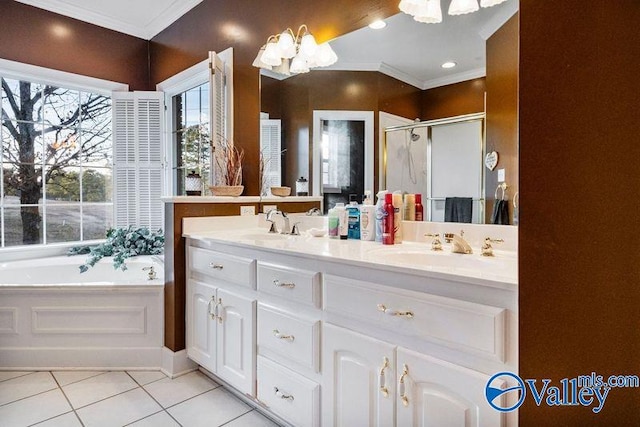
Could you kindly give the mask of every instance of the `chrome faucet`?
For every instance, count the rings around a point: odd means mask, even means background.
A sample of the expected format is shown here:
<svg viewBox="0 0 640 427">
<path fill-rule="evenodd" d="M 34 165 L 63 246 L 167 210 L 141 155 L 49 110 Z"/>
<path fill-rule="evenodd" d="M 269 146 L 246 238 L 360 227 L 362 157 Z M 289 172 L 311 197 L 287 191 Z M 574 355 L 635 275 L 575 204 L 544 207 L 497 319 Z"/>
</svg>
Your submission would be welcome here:
<svg viewBox="0 0 640 427">
<path fill-rule="evenodd" d="M 270 228 L 269 233 L 277 233 L 277 229 L 274 220 L 272 219 L 273 215 L 281 215 L 284 221 L 284 226 L 281 234 L 291 234 L 290 227 L 289 218 L 286 212 L 281 211 L 276 209 L 271 209 L 273 210 L 268 211 L 266 215 L 266 220 L 272 224 Z"/>
<path fill-rule="evenodd" d="M 473 250 L 467 241 L 463 238 L 464 232 L 462 229 L 459 236 L 458 234 L 453 234 L 452 239 L 452 253 L 467 254 L 472 254 Z"/>
</svg>

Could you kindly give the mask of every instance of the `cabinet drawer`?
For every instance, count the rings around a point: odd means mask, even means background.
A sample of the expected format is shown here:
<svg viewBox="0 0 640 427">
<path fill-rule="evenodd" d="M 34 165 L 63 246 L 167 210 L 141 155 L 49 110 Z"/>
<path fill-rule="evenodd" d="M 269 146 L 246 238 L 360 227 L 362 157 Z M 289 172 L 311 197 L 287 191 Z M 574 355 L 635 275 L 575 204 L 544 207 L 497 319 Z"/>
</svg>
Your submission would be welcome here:
<svg viewBox="0 0 640 427">
<path fill-rule="evenodd" d="M 257 327 L 258 331 L 257 336 L 259 354 L 266 348 L 284 360 L 278 360 L 285 364 L 289 361 L 296 362 L 303 366 L 314 370 L 315 372 L 319 372 L 319 321 L 309 321 L 260 303 L 258 307 Z"/>
<path fill-rule="evenodd" d="M 402 335 L 424 339 L 451 347 L 472 352 L 503 362 L 505 358 L 505 309 L 416 292 L 395 289 L 360 281 L 325 275 L 324 280 L 325 309 L 329 312 L 367 322 Z"/>
<path fill-rule="evenodd" d="M 299 302 L 320 307 L 320 273 L 297 269 L 266 263 L 258 262 L 257 270 L 258 280 L 258 290 L 264 292 Z"/>
<path fill-rule="evenodd" d="M 192 272 L 196 272 L 221 281 L 232 282 L 255 290 L 255 285 L 256 275 L 255 270 L 256 262 L 255 260 L 190 246 L 189 249 L 189 266 Z"/>
<path fill-rule="evenodd" d="M 299 375 L 290 370 L 267 359 L 259 356 L 257 362 L 257 398 L 271 410 L 293 425 L 300 427 L 310 426 L 315 427 L 319 425 L 319 385 L 306 378 Z"/>
</svg>

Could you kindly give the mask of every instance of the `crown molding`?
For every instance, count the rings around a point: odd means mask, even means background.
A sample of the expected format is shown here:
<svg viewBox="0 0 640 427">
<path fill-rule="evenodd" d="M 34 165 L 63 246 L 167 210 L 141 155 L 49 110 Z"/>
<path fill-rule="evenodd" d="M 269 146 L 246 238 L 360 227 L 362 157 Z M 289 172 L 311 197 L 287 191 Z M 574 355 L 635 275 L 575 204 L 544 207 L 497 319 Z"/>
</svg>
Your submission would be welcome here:
<svg viewBox="0 0 640 427">
<path fill-rule="evenodd" d="M 133 24 L 119 20 L 107 15 L 91 11 L 82 7 L 71 4 L 61 0 L 16 0 L 18 2 L 66 16 L 109 29 L 134 36 L 142 39 L 149 40 L 170 25 L 187 12 L 198 4 L 203 0 L 175 0 L 165 9 L 146 25 Z"/>
<path fill-rule="evenodd" d="M 451 75 L 444 77 L 434 79 L 423 82 L 422 89 L 424 90 L 457 83 L 477 78 L 484 77 L 486 74 L 486 68 L 479 68 Z"/>
</svg>

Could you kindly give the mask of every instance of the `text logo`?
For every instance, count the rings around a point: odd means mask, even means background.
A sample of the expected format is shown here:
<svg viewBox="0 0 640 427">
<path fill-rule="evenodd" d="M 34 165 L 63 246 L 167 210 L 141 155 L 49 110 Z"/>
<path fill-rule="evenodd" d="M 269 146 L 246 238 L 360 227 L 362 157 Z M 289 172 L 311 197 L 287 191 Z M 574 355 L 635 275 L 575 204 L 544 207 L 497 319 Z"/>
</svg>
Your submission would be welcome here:
<svg viewBox="0 0 640 427">
<path fill-rule="evenodd" d="M 510 412 L 520 407 L 523 403 L 526 396 L 526 391 L 525 384 L 520 377 L 510 372 L 501 372 L 492 376 L 487 383 L 485 390 L 485 395 L 488 402 L 493 408 L 501 412 Z M 512 394 L 520 393 L 516 403 L 510 404 L 505 403 L 510 400 L 506 398 Z M 514 380 L 516 384 L 510 387 L 504 388 L 500 387 L 505 383 L 514 382 Z"/>
</svg>

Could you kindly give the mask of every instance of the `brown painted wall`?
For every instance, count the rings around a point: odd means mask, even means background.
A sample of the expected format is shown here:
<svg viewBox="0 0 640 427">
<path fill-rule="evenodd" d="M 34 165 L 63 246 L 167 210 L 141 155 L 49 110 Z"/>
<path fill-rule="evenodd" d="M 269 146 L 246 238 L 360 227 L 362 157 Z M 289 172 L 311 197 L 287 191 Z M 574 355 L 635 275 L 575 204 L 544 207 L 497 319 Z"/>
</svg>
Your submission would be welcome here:
<svg viewBox="0 0 640 427">
<path fill-rule="evenodd" d="M 485 168 L 485 178 L 486 222 L 490 223 L 498 181 L 498 169 L 505 169 L 505 181 L 509 186 L 506 193 L 507 199 L 512 200 L 518 189 L 518 60 L 519 19 L 517 13 L 487 40 L 486 89 L 487 93 L 486 104 L 486 140 L 487 152 L 496 151 L 499 155 L 499 161 L 497 167 L 492 171 Z M 513 218 L 513 204 L 509 203 L 510 217 Z M 498 197 L 503 193 L 499 190 Z"/>
<path fill-rule="evenodd" d="M 640 253 L 638 249 L 640 198 L 637 193 L 640 183 L 640 158 L 638 101 L 640 92 L 638 26 L 640 22 L 640 2 L 633 0 L 585 3 L 579 0 L 552 1 L 520 0 L 520 168 L 521 208 L 519 235 L 520 372 L 524 378 L 549 378 L 556 382 L 563 378 L 594 372 L 607 376 L 614 374 L 640 374 Z M 588 408 L 535 406 L 529 398 L 520 411 L 521 426 L 640 425 L 640 388 L 611 389 L 603 411 L 596 415 Z"/>
<path fill-rule="evenodd" d="M 0 58 L 93 77 L 129 84 L 130 90 L 149 90 L 148 41 L 120 33 L 10 0 L 0 0 Z"/>
<path fill-rule="evenodd" d="M 292 77 L 276 83 L 273 79 L 262 77 L 263 86 L 269 89 L 262 92 L 262 111 L 280 111 L 283 129 L 283 148 L 287 149 L 284 158 L 283 185 L 295 187 L 295 180 L 301 176 L 310 177 L 311 166 L 309 157 L 312 132 L 313 110 L 357 110 L 374 111 L 376 118 L 374 133 L 375 149 L 375 161 L 377 165 L 378 139 L 377 112 L 383 111 L 406 117 L 420 117 L 420 90 L 412 86 L 378 72 L 315 70 L 313 72 Z"/>
<path fill-rule="evenodd" d="M 364 26 L 376 18 L 384 18 L 397 13 L 397 0 L 349 0 L 349 7 L 344 7 L 344 2 L 337 0 L 327 1 L 297 0 L 294 8 L 291 1 L 283 0 L 263 0 L 259 2 L 252 0 L 205 0 L 155 37 L 150 42 L 151 80 L 153 85 L 206 58 L 209 50 L 220 51 L 230 47 L 234 49 L 234 138 L 238 145 L 245 149 L 247 167 L 243 169 L 246 195 L 258 195 L 259 119 L 260 104 L 259 95 L 259 70 L 251 65 L 261 45 L 265 43 L 268 36 L 282 31 L 288 27 L 296 27 L 306 22 L 320 43 Z"/>
<path fill-rule="evenodd" d="M 480 78 L 426 90 L 422 92 L 422 106 L 421 119 L 425 121 L 481 112 L 484 111 L 485 78 Z"/>
</svg>

